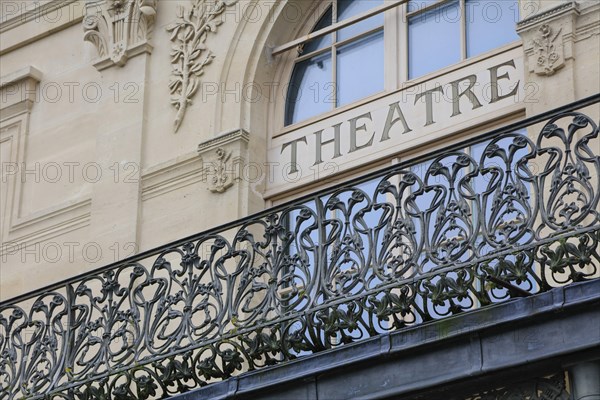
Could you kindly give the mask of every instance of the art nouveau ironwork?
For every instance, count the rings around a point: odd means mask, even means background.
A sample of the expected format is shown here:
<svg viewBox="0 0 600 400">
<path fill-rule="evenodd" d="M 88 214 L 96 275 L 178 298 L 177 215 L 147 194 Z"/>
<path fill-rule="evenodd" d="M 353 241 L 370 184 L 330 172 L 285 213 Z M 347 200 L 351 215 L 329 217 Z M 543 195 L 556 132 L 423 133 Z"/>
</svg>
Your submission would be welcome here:
<svg viewBox="0 0 600 400">
<path fill-rule="evenodd" d="M 542 116 L 453 147 L 433 158 L 415 160 L 232 223 L 47 288 L 0 304 L 0 398 L 99 399 L 145 399 L 166 397 L 244 372 L 283 362 L 390 331 L 429 322 L 521 296 L 543 292 L 559 286 L 599 277 L 600 181 L 599 128 L 594 121 L 571 106 L 546 119 L 542 130 L 532 128 Z"/>
<path fill-rule="evenodd" d="M 565 377 L 565 373 L 558 373 L 548 377 L 539 378 L 510 385 L 510 387 L 500 388 L 484 392 L 480 394 L 470 397 L 464 400 L 569 400 L 572 398 L 567 391 L 567 383 Z"/>
</svg>

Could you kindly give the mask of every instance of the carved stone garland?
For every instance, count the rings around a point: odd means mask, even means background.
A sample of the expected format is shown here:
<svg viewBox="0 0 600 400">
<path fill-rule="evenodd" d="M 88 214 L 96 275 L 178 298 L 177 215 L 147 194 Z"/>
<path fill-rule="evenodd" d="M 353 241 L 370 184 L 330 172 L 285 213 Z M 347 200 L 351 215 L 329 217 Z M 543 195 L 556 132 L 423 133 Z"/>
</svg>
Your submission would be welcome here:
<svg viewBox="0 0 600 400">
<path fill-rule="evenodd" d="M 83 22 L 84 34 L 84 40 L 94 44 L 97 50 L 99 59 L 94 65 L 100 70 L 116 65 L 123 66 L 130 57 L 145 52 L 150 52 L 151 47 L 148 43 L 153 28 L 158 0 L 102 0 L 97 2 L 86 2 L 85 17 Z"/>
<path fill-rule="evenodd" d="M 167 31 L 171 33 L 171 40 L 174 44 L 171 51 L 172 76 L 169 86 L 171 96 L 171 103 L 177 110 L 174 122 L 175 133 L 180 128 L 188 106 L 199 87 L 199 77 L 203 74 L 205 66 L 211 63 L 214 56 L 205 44 L 209 33 L 217 31 L 217 27 L 223 22 L 221 16 L 228 6 L 235 4 L 239 0 L 221 0 L 214 2 L 208 2 L 204 0 L 194 0 L 191 9 L 178 8 L 177 16 L 178 20 L 167 27 Z"/>
</svg>

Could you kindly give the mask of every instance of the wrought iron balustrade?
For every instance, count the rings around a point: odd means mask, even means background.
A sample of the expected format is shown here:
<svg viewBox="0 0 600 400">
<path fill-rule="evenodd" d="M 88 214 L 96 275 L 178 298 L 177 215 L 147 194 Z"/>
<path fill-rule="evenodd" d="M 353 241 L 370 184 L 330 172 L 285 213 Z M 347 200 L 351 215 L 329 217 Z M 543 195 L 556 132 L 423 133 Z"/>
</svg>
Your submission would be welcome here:
<svg viewBox="0 0 600 400">
<path fill-rule="evenodd" d="M 433 321 L 521 296 L 543 292 L 559 286 L 600 276 L 600 210 L 600 142 L 598 126 L 591 118 L 574 110 L 599 103 L 600 95 L 453 146 L 441 154 L 402 163 L 379 172 L 199 234 L 0 304 L 0 399 L 40 398 L 59 399 L 142 399 L 168 397 L 246 371 L 269 366 L 390 331 Z M 535 132 L 533 126 L 543 122 L 543 128 Z"/>
</svg>

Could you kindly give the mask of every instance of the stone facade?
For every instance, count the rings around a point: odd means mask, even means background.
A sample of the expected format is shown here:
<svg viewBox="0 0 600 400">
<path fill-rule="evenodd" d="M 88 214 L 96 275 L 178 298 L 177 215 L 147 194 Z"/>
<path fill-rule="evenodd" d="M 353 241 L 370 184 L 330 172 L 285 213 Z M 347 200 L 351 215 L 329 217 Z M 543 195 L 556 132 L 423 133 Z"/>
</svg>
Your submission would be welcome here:
<svg viewBox="0 0 600 400">
<path fill-rule="evenodd" d="M 200 1 L 102 1 L 86 3 L 66 0 L 41 3 L 3 2 L 1 30 L 2 90 L 2 238 L 1 297 L 5 299 L 205 229 L 248 215 L 295 193 L 322 185 L 322 179 L 308 179 L 304 186 L 290 184 L 271 191 L 267 168 L 276 156 L 267 153 L 281 128 L 281 91 L 271 89 L 274 82 L 284 82 L 289 55 L 271 56 L 270 49 L 295 37 L 304 19 L 287 17 L 291 10 L 308 16 L 312 6 L 309 1 L 268 3 L 244 0 L 212 3 Z M 477 117 L 451 126 L 450 121 L 431 134 L 421 135 L 415 145 L 382 155 L 375 150 L 353 163 L 346 172 L 354 175 L 375 164 L 382 165 L 431 150 L 441 135 L 451 138 L 459 131 L 468 132 L 491 121 L 511 119 L 513 115 L 530 116 L 600 91 L 597 57 L 600 53 L 599 5 L 593 1 L 539 1 L 522 1 L 522 18 L 517 27 L 523 43 L 514 49 L 515 54 L 524 53 L 524 62 L 517 67 L 524 78 L 519 99 L 502 108 L 483 108 Z M 473 62 L 464 62 L 458 74 L 468 75 Z"/>
<path fill-rule="evenodd" d="M 600 93 L 600 3 L 592 0 L 520 0 L 521 19 L 515 26 L 521 40 L 438 72 L 405 87 L 399 86 L 288 130 L 283 125 L 284 86 L 290 74 L 294 51 L 273 55 L 273 49 L 298 37 L 306 28 L 307 16 L 314 12 L 316 2 L 306 0 L 268 1 L 258 0 L 99 0 L 95 1 L 51 0 L 40 2 L 10 0 L 0 4 L 0 152 L 2 167 L 0 199 L 0 300 L 6 300 L 207 229 L 227 223 L 342 180 L 441 149 L 453 142 Z M 382 114 L 373 146 L 347 141 L 347 135 L 339 141 L 343 158 L 336 159 L 335 168 L 324 162 L 305 176 L 289 176 L 289 160 L 310 170 L 328 155 L 315 152 L 313 132 L 340 124 L 353 125 L 356 136 L 357 117 Z M 473 89 L 478 102 L 467 96 L 435 105 L 436 123 L 426 107 L 395 109 L 393 99 L 419 95 L 441 83 L 447 85 L 474 77 L 481 83 L 500 82 L 501 92 L 483 102 L 484 93 Z M 386 118 L 403 111 L 403 140 L 390 144 Z M 597 121 L 600 117 L 600 106 L 596 103 L 583 111 Z M 388 11 L 387 19 L 402 18 L 398 11 Z M 540 131 L 538 126 L 531 128 L 531 136 Z"/>
</svg>

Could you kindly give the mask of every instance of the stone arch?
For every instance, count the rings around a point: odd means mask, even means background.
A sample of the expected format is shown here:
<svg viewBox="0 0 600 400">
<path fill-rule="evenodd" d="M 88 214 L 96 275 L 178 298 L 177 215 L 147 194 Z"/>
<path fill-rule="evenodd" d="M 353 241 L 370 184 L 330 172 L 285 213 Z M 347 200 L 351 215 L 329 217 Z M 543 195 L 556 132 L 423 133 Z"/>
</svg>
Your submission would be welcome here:
<svg viewBox="0 0 600 400">
<path fill-rule="evenodd" d="M 214 125 L 216 133 L 242 129 L 249 133 L 249 161 L 255 170 L 260 167 L 263 173 L 267 173 L 266 156 L 267 143 L 271 134 L 277 129 L 274 125 L 274 114 L 280 112 L 277 108 L 283 103 L 275 96 L 284 96 L 285 92 L 282 88 L 286 83 L 285 66 L 293 61 L 293 51 L 273 57 L 270 50 L 275 46 L 292 40 L 304 31 L 310 23 L 310 16 L 323 6 L 322 2 L 311 0 L 284 0 L 268 4 L 261 0 L 236 3 L 236 12 L 240 19 L 221 71 L 219 81 L 228 84 L 230 89 L 236 85 L 241 90 L 240 103 L 233 104 L 223 99 L 224 93 L 220 91 L 214 117 Z M 248 186 L 249 203 L 249 212 L 256 211 L 264 205 L 262 194 L 264 190 L 264 180 L 260 183 L 253 179 Z M 259 21 L 249 15 L 248 7 L 255 7 L 261 13 Z"/>
</svg>

